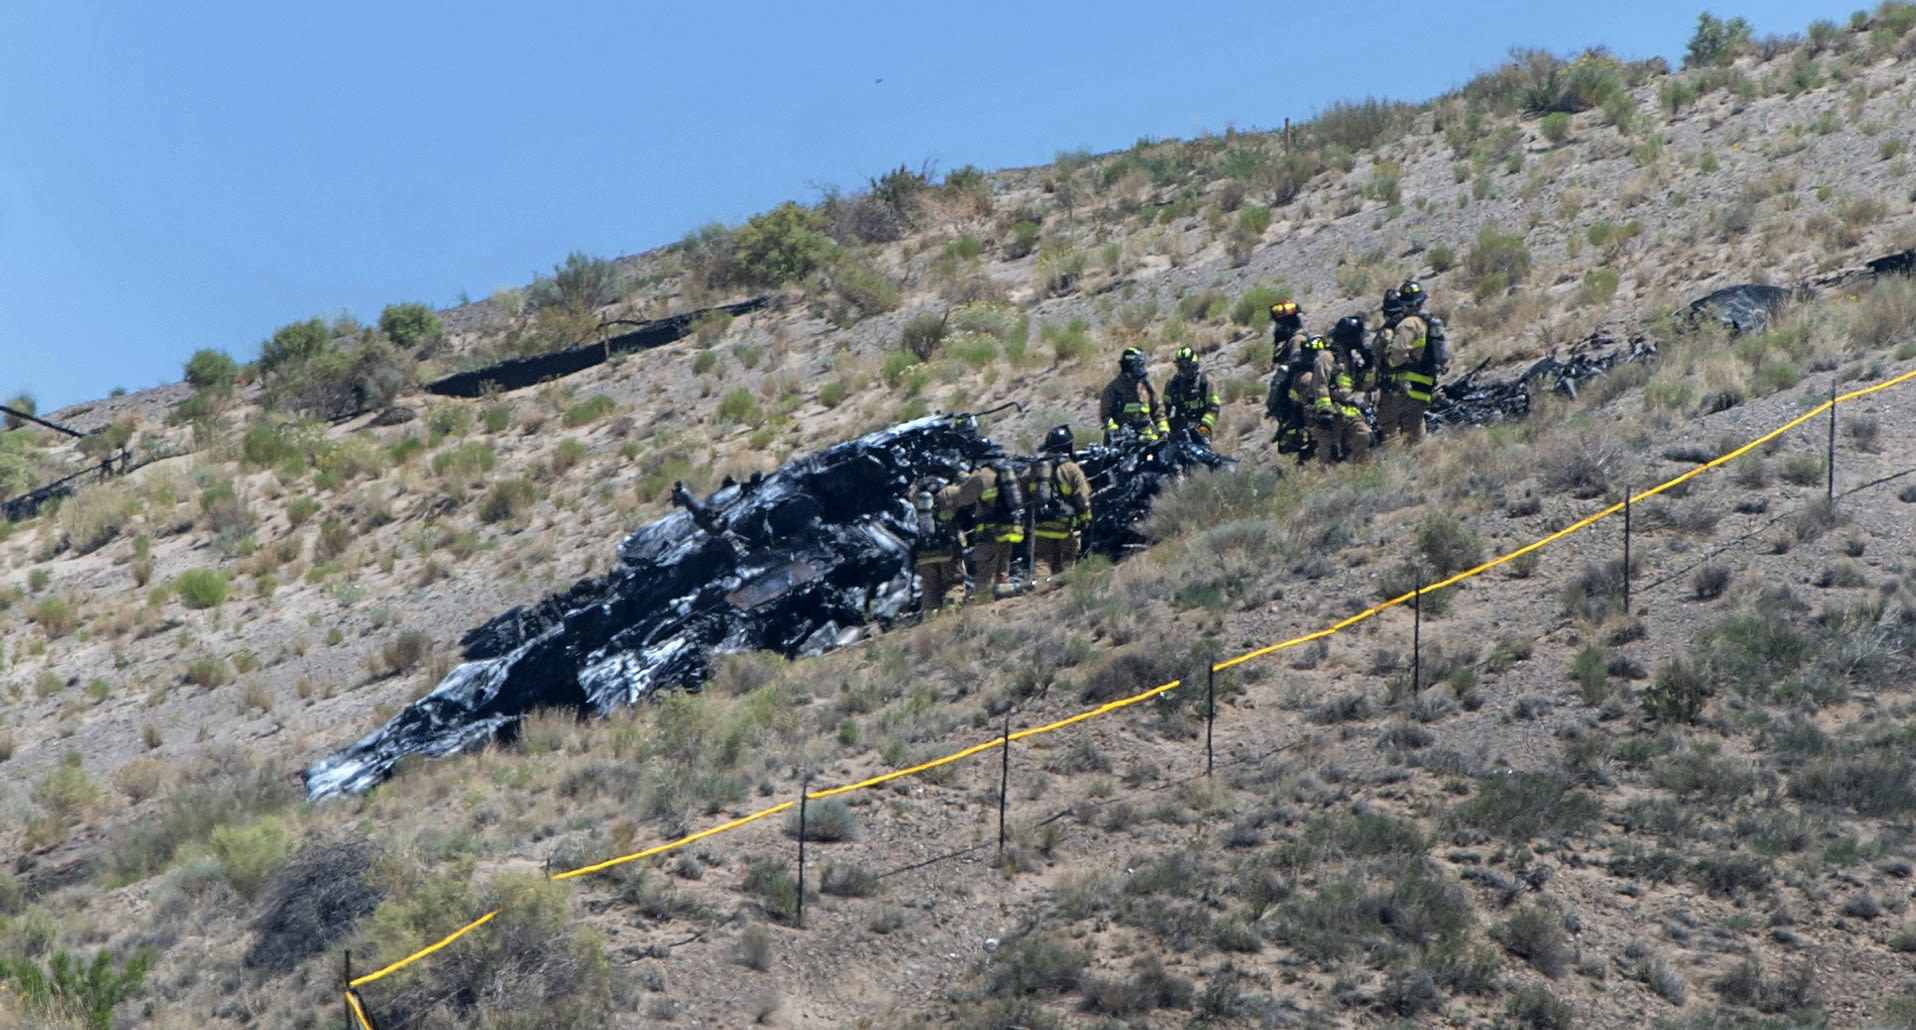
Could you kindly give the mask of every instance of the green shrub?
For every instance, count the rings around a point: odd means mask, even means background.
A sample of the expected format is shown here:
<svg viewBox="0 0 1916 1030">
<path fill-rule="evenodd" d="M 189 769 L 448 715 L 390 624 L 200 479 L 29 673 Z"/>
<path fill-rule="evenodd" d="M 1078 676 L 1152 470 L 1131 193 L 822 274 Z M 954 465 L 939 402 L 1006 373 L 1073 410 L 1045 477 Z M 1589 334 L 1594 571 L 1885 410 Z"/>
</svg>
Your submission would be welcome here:
<svg viewBox="0 0 1916 1030">
<path fill-rule="evenodd" d="M 269 816 L 242 827 L 223 825 L 212 830 L 208 842 L 226 878 L 237 894 L 248 901 L 255 900 L 271 875 L 284 864 L 295 843 L 295 837 L 280 819 Z"/>
<path fill-rule="evenodd" d="M 920 361 L 929 361 L 946 338 L 948 330 L 948 316 L 939 316 L 924 314 L 915 317 L 906 324 L 901 332 L 901 347 Z"/>
<path fill-rule="evenodd" d="M 1734 59 L 1737 49 L 1751 39 L 1751 25 L 1740 16 L 1725 22 L 1706 11 L 1699 16 L 1696 31 L 1688 42 L 1683 67 L 1692 68 L 1727 65 Z"/>
<path fill-rule="evenodd" d="M 1269 309 L 1274 304 L 1291 299 L 1291 291 L 1287 285 L 1255 286 L 1237 299 L 1231 310 L 1231 322 L 1262 332 L 1270 327 Z"/>
<path fill-rule="evenodd" d="M 285 367 L 301 364 L 321 354 L 332 346 L 332 335 L 325 322 L 317 317 L 305 321 L 292 323 L 281 327 L 268 339 L 262 342 L 259 365 L 262 374 L 270 375 Z"/>
<path fill-rule="evenodd" d="M 30 958 L 0 959 L 0 981 L 7 981 L 24 1009 L 50 1026 L 70 1026 L 74 1021 L 90 1030 L 111 1030 L 117 1007 L 142 989 L 150 963 L 150 953 L 141 951 L 128 958 L 123 969 L 115 971 L 113 955 L 102 950 L 90 965 L 65 952 L 54 953 L 44 971 Z"/>
<path fill-rule="evenodd" d="M 345 554 L 351 547 L 355 538 L 350 525 L 342 520 L 329 518 L 322 521 L 314 545 L 314 557 L 317 562 L 329 562 Z"/>
<path fill-rule="evenodd" d="M 25 392 L 19 392 L 5 400 L 5 406 L 28 415 L 38 415 L 37 402 L 33 396 Z M 0 422 L 8 430 L 17 430 L 26 426 L 26 422 L 9 413 L 4 416 L 4 422 Z"/>
<path fill-rule="evenodd" d="M 1560 145 L 1568 139 L 1571 131 L 1571 116 L 1568 112 L 1557 111 L 1544 116 L 1540 123 L 1540 130 L 1545 139 L 1553 145 Z"/>
<path fill-rule="evenodd" d="M 500 404 L 486 407 L 482 412 L 481 419 L 485 432 L 489 433 L 497 433 L 503 431 L 511 425 L 513 414 L 513 410 L 510 405 Z M 407 439 L 416 439 L 411 436 Z"/>
<path fill-rule="evenodd" d="M 212 608 L 222 604 L 226 597 L 228 587 L 227 580 L 219 571 L 212 569 L 193 569 L 182 572 L 175 582 L 175 587 L 184 605 L 189 608 L 198 610 Z"/>
<path fill-rule="evenodd" d="M 1607 304 L 1615 295 L 1619 287 L 1619 275 L 1616 270 L 1608 267 L 1601 267 L 1587 271 L 1582 280 L 1581 300 L 1584 305 L 1595 306 Z"/>
<path fill-rule="evenodd" d="M 475 479 L 492 470 L 496 462 L 496 454 L 490 446 L 477 441 L 470 441 L 437 453 L 432 460 L 432 469 L 440 476 Z"/>
<path fill-rule="evenodd" d="M 1089 334 L 1089 323 L 1082 317 L 1074 317 L 1066 326 L 1046 325 L 1040 329 L 1040 338 L 1052 346 L 1057 362 L 1075 360 L 1091 353 L 1093 349 Z"/>
<path fill-rule="evenodd" d="M 1473 282 L 1473 293 L 1481 303 L 1528 278 L 1531 268 L 1531 255 L 1521 235 L 1500 233 L 1494 223 L 1487 222 L 1481 227 L 1473 244 L 1465 256 L 1465 270 Z"/>
<path fill-rule="evenodd" d="M 1567 1030 L 1575 1024 L 1575 1011 L 1573 1006 L 1539 985 L 1526 985 L 1514 991 L 1506 1004 L 1506 1011 L 1520 1030 Z"/>
<path fill-rule="evenodd" d="M 799 885 L 793 880 L 784 862 L 776 859 L 755 856 L 748 859 L 745 886 L 747 892 L 759 898 L 768 916 L 780 922 L 789 923 L 796 917 Z"/>
<path fill-rule="evenodd" d="M 1448 577 L 1452 574 L 1475 566 L 1482 561 L 1483 547 L 1481 539 L 1456 517 L 1440 510 L 1432 510 L 1419 523 L 1417 531 L 1417 546 L 1439 579 Z"/>
<path fill-rule="evenodd" d="M 223 395 L 231 392 L 238 372 L 238 364 L 224 351 L 213 349 L 199 349 L 185 364 L 183 370 L 186 381 L 197 389 L 209 391 Z"/>
<path fill-rule="evenodd" d="M 385 306 L 379 317 L 379 328 L 398 347 L 409 350 L 422 343 L 430 342 L 444 334 L 443 326 L 436 312 L 429 305 L 418 303 L 399 303 Z"/>
<path fill-rule="evenodd" d="M 902 296 L 898 286 L 872 266 L 862 261 L 846 260 L 840 263 L 833 276 L 833 285 L 839 295 L 863 317 L 891 311 L 899 306 Z"/>
<path fill-rule="evenodd" d="M 1368 97 L 1362 101 L 1336 100 L 1310 122 L 1307 129 L 1311 139 L 1319 144 L 1343 148 L 1355 152 L 1361 152 L 1402 135 L 1417 106 Z"/>
<path fill-rule="evenodd" d="M 1559 779 L 1544 773 L 1513 772 L 1481 779 L 1476 796 L 1453 807 L 1452 815 L 1460 824 L 1517 842 L 1576 833 L 1601 813 L 1601 804 L 1589 794 L 1571 788 Z"/>
<path fill-rule="evenodd" d="M 848 806 L 835 797 L 806 803 L 804 834 L 806 840 L 817 842 L 841 842 L 855 839 L 859 831 L 858 822 Z M 799 836 L 799 813 L 796 808 L 788 812 L 785 821 L 785 834 L 795 839 Z"/>
<path fill-rule="evenodd" d="M 1646 716 L 1656 722 L 1688 724 L 1694 721 L 1701 711 L 1708 692 L 1707 680 L 1681 656 L 1673 656 L 1663 661 L 1652 683 L 1640 693 L 1639 703 Z"/>
<path fill-rule="evenodd" d="M 1575 953 L 1564 930 L 1562 917 L 1554 910 L 1538 903 L 1532 903 L 1519 909 L 1508 919 L 1492 928 L 1490 935 L 1512 955 L 1524 960 L 1544 975 L 1553 979 L 1560 976 L 1570 965 Z"/>
<path fill-rule="evenodd" d="M 184 673 L 186 680 L 196 685 L 208 688 L 222 686 L 233 681 L 234 675 L 233 670 L 225 660 L 211 656 L 202 656 L 189 660 Z"/>
<path fill-rule="evenodd" d="M 738 275 L 746 285 L 772 287 L 803 279 L 829 259 L 836 249 L 824 232 L 824 220 L 818 213 L 788 200 L 771 211 L 753 216 L 731 235 Z"/>
<path fill-rule="evenodd" d="M 61 504 L 58 513 L 59 524 L 66 533 L 68 542 L 78 554 L 88 554 L 107 544 L 117 537 L 131 515 L 138 511 L 139 503 L 130 497 L 119 484 L 103 483 L 85 488 Z"/>
<path fill-rule="evenodd" d="M 320 509 L 319 502 L 309 497 L 300 497 L 295 499 L 288 505 L 287 512 L 289 523 L 293 528 L 298 528 L 311 519 Z"/>
<path fill-rule="evenodd" d="M 564 475 L 583 461 L 588 452 L 584 443 L 578 439 L 567 437 L 555 447 L 551 463 L 551 471 L 556 475 Z"/>
<path fill-rule="evenodd" d="M 265 403 L 270 408 L 303 412 L 319 418 L 336 418 L 388 405 L 413 381 L 416 368 L 413 362 L 385 339 L 364 340 L 353 351 L 340 348 L 329 337 L 310 350 L 304 350 L 306 334 L 300 334 L 299 340 L 274 353 L 278 356 L 269 364 L 266 350 L 262 350 L 261 367 L 267 383 Z"/>
<path fill-rule="evenodd" d="M 721 420 L 758 426 L 764 419 L 764 412 L 757 399 L 750 390 L 742 387 L 729 392 L 721 398 L 716 410 L 717 417 Z"/>
<path fill-rule="evenodd" d="M 888 387 L 897 387 L 908 371 L 920 365 L 921 361 L 913 354 L 903 351 L 886 353 L 882 367 L 881 375 Z"/>
<path fill-rule="evenodd" d="M 611 398 L 601 394 L 595 394 L 568 407 L 562 417 L 562 424 L 567 428 L 575 428 L 590 424 L 614 410 L 616 404 Z"/>
<path fill-rule="evenodd" d="M 58 764 L 50 766 L 33 785 L 29 793 L 34 802 L 63 820 L 68 820 L 98 805 L 104 800 L 105 792 L 86 772 L 79 751 L 67 751 Z"/>
<path fill-rule="evenodd" d="M 1041 225 L 1038 221 L 1026 219 L 1014 223 L 1012 237 L 1005 246 L 1006 257 L 1014 260 L 1027 256 L 1035 251 L 1039 245 L 1042 235 Z"/>
<path fill-rule="evenodd" d="M 573 250 L 562 263 L 555 264 L 552 275 L 537 277 L 527 293 L 527 302 L 534 310 L 555 309 L 577 313 L 593 311 L 617 299 L 619 290 L 616 272 L 611 261 Z"/>
<path fill-rule="evenodd" d="M 404 671 L 414 668 L 430 655 L 433 648 L 433 641 L 430 635 L 417 631 L 406 631 L 382 647 L 382 656 L 387 667 L 395 671 Z"/>
<path fill-rule="evenodd" d="M 513 519 L 523 519 L 542 495 L 538 485 L 524 478 L 511 478 L 495 483 L 480 504 L 478 514 L 483 521 L 493 523 Z"/>
</svg>

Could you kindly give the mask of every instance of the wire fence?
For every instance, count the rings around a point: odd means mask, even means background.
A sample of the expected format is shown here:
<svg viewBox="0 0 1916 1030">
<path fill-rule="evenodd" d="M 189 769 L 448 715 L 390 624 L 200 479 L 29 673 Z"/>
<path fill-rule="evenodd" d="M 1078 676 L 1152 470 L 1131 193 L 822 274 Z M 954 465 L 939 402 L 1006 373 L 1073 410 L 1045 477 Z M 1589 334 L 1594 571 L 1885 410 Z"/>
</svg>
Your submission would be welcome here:
<svg viewBox="0 0 1916 1030">
<path fill-rule="evenodd" d="M 1371 606 L 1328 627 L 1215 662 L 1208 667 L 1206 689 L 1206 776 L 1214 770 L 1212 727 L 1215 721 L 1215 674 L 1339 633 L 1397 607 L 1410 605 L 1421 623 L 1421 595 L 1462 583 L 1621 514 L 1625 515 L 1624 549 L 1627 557 L 1630 532 L 1628 514 L 1632 505 L 1664 493 L 1704 473 L 1720 467 L 1824 415 L 1828 415 L 1826 500 L 1835 500 L 1836 413 L 1839 406 L 1916 379 L 1914 370 L 1839 396 L 1832 376 L 1830 398 L 1770 431 L 1666 481 L 1626 497 L 1555 532 L 1475 566 Z M 1132 706 L 1179 688 L 1185 682 L 1180 678 L 1036 727 L 1013 731 L 1007 722 L 1002 733 L 951 754 L 847 784 L 812 790 L 808 781 L 798 797 L 653 847 L 550 875 L 552 881 L 573 880 L 663 854 L 797 808 L 800 815 L 797 924 L 803 925 L 805 833 L 802 829 L 806 803 L 860 791 L 920 774 L 1002 748 L 1006 765 L 999 789 L 999 846 L 1004 844 L 1010 744 L 1049 734 Z M 347 955 L 345 1002 L 353 1024 L 363 1030 L 379 1030 L 357 989 L 386 978 L 450 946 L 506 911 L 503 905 L 485 913 L 440 940 L 369 973 L 353 978 Z M 1887 483 L 1908 472 L 1882 477 L 1856 490 Z M 1625 597 L 1629 589 L 1629 560 L 1623 564 Z M 1667 577 L 1645 587 L 1649 589 L 1669 581 Z"/>
</svg>

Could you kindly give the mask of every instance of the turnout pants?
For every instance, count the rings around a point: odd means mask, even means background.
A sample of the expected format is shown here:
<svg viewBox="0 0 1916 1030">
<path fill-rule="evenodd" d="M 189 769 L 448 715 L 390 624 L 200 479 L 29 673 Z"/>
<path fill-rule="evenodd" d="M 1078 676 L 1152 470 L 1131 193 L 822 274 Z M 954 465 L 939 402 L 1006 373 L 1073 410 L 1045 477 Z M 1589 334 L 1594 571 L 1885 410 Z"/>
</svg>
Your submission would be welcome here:
<svg viewBox="0 0 1916 1030">
<path fill-rule="evenodd" d="M 1034 550 L 1037 564 L 1045 569 L 1045 576 L 1059 576 L 1076 563 L 1079 555 L 1080 541 L 1076 533 L 1066 533 L 1060 537 L 1052 537 L 1040 532 L 1035 541 Z"/>
<path fill-rule="evenodd" d="M 920 554 L 917 567 L 921 589 L 921 611 L 929 613 L 944 607 L 949 596 L 955 591 L 961 599 L 964 590 L 965 570 L 961 552 L 954 549 L 931 554 Z"/>
<path fill-rule="evenodd" d="M 993 592 L 1001 577 L 1007 573 L 1013 554 L 1013 543 L 1001 541 L 982 541 L 973 545 L 971 554 L 975 565 L 976 576 L 973 586 L 972 598 L 974 602 L 991 600 L 995 596 Z"/>
<path fill-rule="evenodd" d="M 1407 444 L 1418 444 L 1425 436 L 1424 413 L 1428 406 L 1427 402 L 1417 401 L 1396 390 L 1390 390 L 1379 393 L 1377 409 L 1380 441 L 1387 442 L 1400 432 Z"/>
</svg>

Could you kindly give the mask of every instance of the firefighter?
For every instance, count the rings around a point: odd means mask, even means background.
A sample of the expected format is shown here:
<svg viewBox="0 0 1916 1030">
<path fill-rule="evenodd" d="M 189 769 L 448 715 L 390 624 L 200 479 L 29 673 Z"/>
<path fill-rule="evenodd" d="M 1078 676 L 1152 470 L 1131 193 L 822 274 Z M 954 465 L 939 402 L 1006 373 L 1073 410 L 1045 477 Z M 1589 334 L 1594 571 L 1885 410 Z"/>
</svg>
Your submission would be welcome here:
<svg viewBox="0 0 1916 1030">
<path fill-rule="evenodd" d="M 1305 344 L 1305 353 L 1309 362 L 1308 371 L 1293 381 L 1300 400 L 1308 404 L 1315 427 L 1314 435 L 1318 459 L 1328 463 L 1343 460 L 1364 460 L 1369 450 L 1369 427 L 1356 400 L 1356 374 L 1348 358 L 1340 355 L 1323 336 L 1311 336 Z"/>
<path fill-rule="evenodd" d="M 953 591 L 962 597 L 965 584 L 965 536 L 955 520 L 955 508 L 941 502 L 947 493 L 956 493 L 944 477 L 928 477 L 917 485 L 912 497 L 918 518 L 918 537 L 915 548 L 916 568 L 920 583 L 920 611 L 928 614 L 942 609 Z"/>
<path fill-rule="evenodd" d="M 1121 357 L 1119 375 L 1106 386 L 1101 394 L 1099 417 L 1105 431 L 1107 442 L 1122 428 L 1132 428 L 1140 441 L 1151 443 L 1168 434 L 1169 427 L 1156 390 L 1149 381 L 1145 358 L 1137 347 L 1126 348 Z"/>
<path fill-rule="evenodd" d="M 1178 373 L 1166 384 L 1165 403 L 1170 429 L 1192 432 L 1207 439 L 1213 435 L 1221 402 L 1205 373 L 1201 371 L 1196 354 L 1191 347 L 1181 347 L 1174 356 Z"/>
<path fill-rule="evenodd" d="M 1283 301 L 1271 306 L 1270 313 L 1272 324 L 1274 351 L 1273 364 L 1289 364 L 1300 351 L 1309 334 L 1305 331 L 1303 320 L 1304 310 L 1293 301 Z"/>
<path fill-rule="evenodd" d="M 1379 335 L 1378 414 L 1380 439 L 1386 441 L 1401 433 L 1407 445 L 1416 445 L 1424 438 L 1424 414 L 1449 360 L 1440 322 L 1423 312 L 1424 292 L 1415 280 L 1406 280 L 1398 289 L 1386 291 L 1384 298 L 1384 329 Z"/>
<path fill-rule="evenodd" d="M 948 513 L 954 525 L 967 526 L 974 577 L 971 598 L 974 602 L 1006 593 L 1010 561 L 1016 549 L 1024 540 L 1024 502 L 1017 478 L 1009 464 L 1002 461 L 981 466 L 962 482 L 945 488 L 938 494 L 937 507 Z"/>
<path fill-rule="evenodd" d="M 1272 438 L 1280 454 L 1296 454 L 1301 465 L 1313 451 L 1309 403 L 1300 403 L 1300 397 L 1295 388 L 1294 376 L 1308 367 L 1303 344 L 1310 338 L 1303 328 L 1302 310 L 1295 302 L 1286 301 L 1273 305 L 1270 311 L 1273 334 L 1273 374 L 1265 408 L 1266 416 L 1280 423 Z"/>
<path fill-rule="evenodd" d="M 1060 425 L 1049 431 L 1041 447 L 1040 460 L 1032 465 L 1026 496 L 1034 519 L 1033 578 L 1037 582 L 1039 564 L 1045 566 L 1050 577 L 1060 575 L 1077 561 L 1081 548 L 1082 534 L 1091 522 L 1091 489 L 1085 474 L 1074 458 L 1074 437 L 1069 425 Z"/>
</svg>

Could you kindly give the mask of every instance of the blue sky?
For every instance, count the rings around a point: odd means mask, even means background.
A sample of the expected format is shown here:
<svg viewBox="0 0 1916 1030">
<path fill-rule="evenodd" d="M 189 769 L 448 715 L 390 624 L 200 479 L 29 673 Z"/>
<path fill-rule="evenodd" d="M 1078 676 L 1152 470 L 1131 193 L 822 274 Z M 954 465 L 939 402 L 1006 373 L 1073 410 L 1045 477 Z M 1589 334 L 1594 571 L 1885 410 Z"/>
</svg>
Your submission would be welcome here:
<svg viewBox="0 0 1916 1030">
<path fill-rule="evenodd" d="M 370 322 L 387 302 L 422 301 L 441 307 L 527 281 L 575 249 L 606 256 L 650 250 L 713 218 L 735 222 L 786 199 L 815 200 L 819 183 L 852 188 L 898 164 L 1001 168 L 1047 163 L 1059 149 L 1122 149 L 1141 136 L 1174 137 L 1302 120 L 1337 98 L 1427 99 L 1495 66 L 1513 44 L 1568 52 L 1601 43 L 1622 57 L 1681 56 L 1701 7 L 1633 2 L 1565 5 L 1489 0 L 1414 5 L 1382 0 L 1291 6 L 1247 3 L 1139 4 L 651 4 L 396 3 L 121 2 L 17 0 L 0 44 L 0 397 L 27 389 L 44 410 L 174 380 L 195 348 L 218 347 L 245 361 L 278 324 L 345 309 Z M 1748 18 L 1758 33 L 1800 33 L 1816 18 L 1846 19 L 1856 0 L 1750 0 L 1715 13 Z"/>
</svg>

